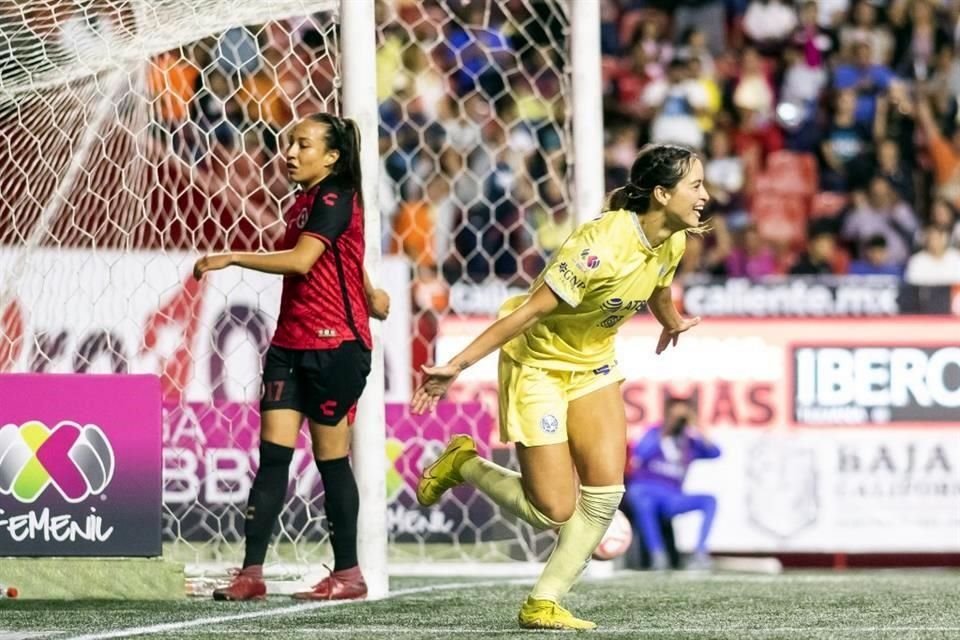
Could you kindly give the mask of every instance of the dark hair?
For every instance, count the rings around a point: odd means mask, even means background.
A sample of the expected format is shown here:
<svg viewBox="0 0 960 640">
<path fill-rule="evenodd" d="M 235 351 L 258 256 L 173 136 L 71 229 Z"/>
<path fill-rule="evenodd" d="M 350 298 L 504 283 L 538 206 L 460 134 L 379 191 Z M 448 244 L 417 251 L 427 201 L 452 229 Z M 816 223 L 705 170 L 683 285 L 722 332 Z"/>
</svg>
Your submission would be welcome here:
<svg viewBox="0 0 960 640">
<path fill-rule="evenodd" d="M 641 214 L 645 213 L 650 207 L 652 193 L 657 185 L 671 190 L 680 182 L 690 169 L 697 156 L 693 150 L 682 146 L 663 144 L 650 144 L 643 147 L 639 152 L 631 167 L 628 183 L 610 193 L 607 208 L 611 210 L 625 209 Z"/>
<path fill-rule="evenodd" d="M 332 169 L 332 173 L 344 182 L 348 186 L 355 190 L 362 204 L 362 180 L 360 150 L 360 134 L 358 126 L 354 120 L 347 118 L 343 118 L 327 113 L 316 113 L 307 115 L 306 119 L 326 126 L 325 144 L 329 150 L 335 150 L 339 151 L 339 156 Z"/>
<path fill-rule="evenodd" d="M 876 234 L 869 237 L 866 244 L 866 248 L 886 248 L 888 243 L 885 236 L 881 234 Z"/>
</svg>

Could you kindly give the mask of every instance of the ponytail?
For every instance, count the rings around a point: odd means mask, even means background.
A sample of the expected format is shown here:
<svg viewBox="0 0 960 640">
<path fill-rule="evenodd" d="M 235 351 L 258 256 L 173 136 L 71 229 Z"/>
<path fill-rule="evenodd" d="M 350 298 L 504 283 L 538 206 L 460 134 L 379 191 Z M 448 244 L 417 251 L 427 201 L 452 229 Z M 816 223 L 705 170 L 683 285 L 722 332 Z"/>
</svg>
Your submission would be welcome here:
<svg viewBox="0 0 960 640">
<path fill-rule="evenodd" d="M 336 167 L 345 180 L 354 188 L 360 203 L 363 204 L 361 156 L 360 152 L 361 148 L 360 142 L 361 138 L 359 127 L 355 120 L 347 118 L 343 120 L 344 124 L 344 148 L 340 151 L 341 155 Z"/>
<path fill-rule="evenodd" d="M 307 116 L 308 120 L 326 125 L 326 135 L 325 142 L 328 149 L 339 151 L 339 156 L 331 171 L 349 187 L 354 189 L 362 205 L 362 180 L 360 150 L 361 139 L 358 125 L 353 119 L 343 118 L 326 113 L 317 113 Z"/>
</svg>

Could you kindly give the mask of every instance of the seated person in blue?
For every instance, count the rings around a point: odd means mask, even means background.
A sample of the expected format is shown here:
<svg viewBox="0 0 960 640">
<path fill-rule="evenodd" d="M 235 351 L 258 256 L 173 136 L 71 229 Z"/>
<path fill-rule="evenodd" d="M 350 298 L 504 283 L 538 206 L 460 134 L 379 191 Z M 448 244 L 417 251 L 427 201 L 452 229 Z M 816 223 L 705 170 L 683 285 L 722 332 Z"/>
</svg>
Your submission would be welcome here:
<svg viewBox="0 0 960 640">
<path fill-rule="evenodd" d="M 710 495 L 688 495 L 683 492 L 682 487 L 689 466 L 694 460 L 716 458 L 721 450 L 693 427 L 694 411 L 686 400 L 673 398 L 667 402 L 663 424 L 652 427 L 631 449 L 626 484 L 626 497 L 633 515 L 635 530 L 639 531 L 651 557 L 651 568 L 660 570 L 669 568 L 669 562 L 660 529 L 660 517 L 669 518 L 692 511 L 701 511 L 703 517 L 695 553 L 687 568 L 709 568 L 711 563 L 706 544 L 716 509 L 716 499 Z"/>
</svg>

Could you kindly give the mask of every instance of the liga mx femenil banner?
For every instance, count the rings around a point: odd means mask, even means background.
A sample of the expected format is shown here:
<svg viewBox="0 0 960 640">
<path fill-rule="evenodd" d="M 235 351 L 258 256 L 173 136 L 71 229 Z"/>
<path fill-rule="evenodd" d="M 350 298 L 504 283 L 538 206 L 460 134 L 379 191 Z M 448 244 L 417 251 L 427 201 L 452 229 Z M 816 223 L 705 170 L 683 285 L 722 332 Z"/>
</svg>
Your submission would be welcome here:
<svg viewBox="0 0 960 640">
<path fill-rule="evenodd" d="M 151 375 L 119 376 L 0 374 L 0 556 L 161 556 L 160 524 L 162 487 L 160 389 L 159 378 Z"/>
</svg>

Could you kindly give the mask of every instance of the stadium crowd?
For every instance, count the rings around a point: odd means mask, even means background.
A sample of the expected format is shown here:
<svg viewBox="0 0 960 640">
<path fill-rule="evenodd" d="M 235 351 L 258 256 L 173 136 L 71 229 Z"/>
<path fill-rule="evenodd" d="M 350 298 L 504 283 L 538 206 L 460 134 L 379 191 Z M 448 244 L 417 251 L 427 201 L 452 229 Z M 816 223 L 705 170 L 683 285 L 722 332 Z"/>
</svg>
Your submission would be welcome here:
<svg viewBox="0 0 960 640">
<path fill-rule="evenodd" d="M 676 142 L 698 148 L 705 159 L 715 233 L 689 241 L 680 277 L 701 273 L 752 278 L 781 274 L 893 274 L 915 284 L 960 283 L 960 114 L 957 107 L 960 90 L 960 3 L 956 0 L 832 0 L 793 2 L 785 0 L 602 0 L 602 35 L 606 178 L 609 186 L 623 181 L 631 160 L 644 142 Z M 379 3 L 378 95 L 380 116 L 382 238 L 385 251 L 406 254 L 416 267 L 420 307 L 443 307 L 450 283 L 498 280 L 520 287 L 530 282 L 574 227 L 567 182 L 570 87 L 563 76 L 566 23 L 553 3 L 528 0 L 465 3 L 392 1 Z M 217 191 L 258 226 L 269 229 L 276 214 L 266 203 L 286 190 L 277 139 L 297 111 L 329 107 L 323 100 L 334 92 L 334 66 L 326 51 L 334 35 L 316 18 L 235 29 L 156 59 L 151 73 L 161 129 L 188 162 L 200 164 L 230 188 Z"/>
</svg>

